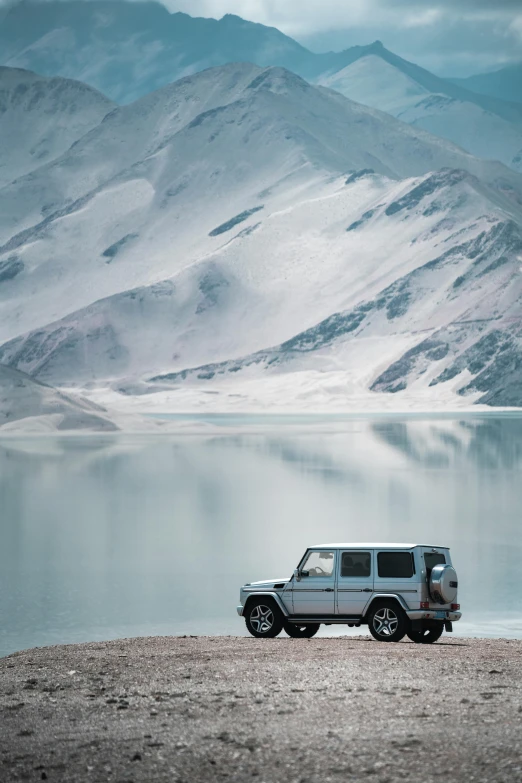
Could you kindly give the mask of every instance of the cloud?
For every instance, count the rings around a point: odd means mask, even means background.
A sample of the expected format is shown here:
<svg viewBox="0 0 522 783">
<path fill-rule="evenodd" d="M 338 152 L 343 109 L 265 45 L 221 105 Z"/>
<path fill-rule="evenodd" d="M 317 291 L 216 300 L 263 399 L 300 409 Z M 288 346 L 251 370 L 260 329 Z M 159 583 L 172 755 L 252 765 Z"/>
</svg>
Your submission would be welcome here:
<svg viewBox="0 0 522 783">
<path fill-rule="evenodd" d="M 515 17 L 511 23 L 510 28 L 512 30 L 522 39 L 522 15 Z"/>
<path fill-rule="evenodd" d="M 517 17 L 521 10 L 521 0 L 471 0 L 395 0 L 313 0 L 229 0 L 164 0 L 164 4 L 172 10 L 182 10 L 193 15 L 220 17 L 226 13 L 234 13 L 250 20 L 272 25 L 299 28 L 308 33 L 354 24 L 358 25 L 386 20 L 396 27 L 412 27 L 411 19 L 425 19 L 428 24 L 449 12 L 453 18 L 463 14 L 467 19 L 480 18 L 486 13 L 489 17 Z"/>
</svg>

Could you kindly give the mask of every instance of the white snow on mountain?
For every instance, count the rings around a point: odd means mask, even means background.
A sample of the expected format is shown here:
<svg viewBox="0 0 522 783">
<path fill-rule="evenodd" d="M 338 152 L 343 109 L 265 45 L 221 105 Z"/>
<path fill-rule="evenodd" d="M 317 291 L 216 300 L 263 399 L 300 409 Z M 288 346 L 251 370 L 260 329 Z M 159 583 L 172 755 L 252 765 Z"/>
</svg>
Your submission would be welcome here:
<svg viewBox="0 0 522 783">
<path fill-rule="evenodd" d="M 429 90 L 412 78 L 384 60 L 376 54 L 369 54 L 358 59 L 341 70 L 320 79 L 322 84 L 340 92 L 353 100 L 366 105 L 372 105 L 379 109 L 395 116 L 406 109 L 416 105 L 422 99 L 431 95 Z"/>
<path fill-rule="evenodd" d="M 522 172 L 522 130 L 514 125 L 491 113 L 485 111 L 476 105 L 441 96 L 431 95 L 420 101 L 414 106 L 403 111 L 396 115 L 399 119 L 426 130 L 436 135 L 448 138 L 473 154 L 481 158 L 499 160 L 518 172 Z"/>
<path fill-rule="evenodd" d="M 303 380 L 315 391 L 302 404 L 323 405 L 332 399 L 347 407 L 354 395 L 374 400 L 416 393 L 425 399 L 456 398 L 455 393 L 465 388 L 471 401 L 493 394 L 492 404 L 515 404 L 517 374 L 522 205 L 522 177 L 500 164 L 476 159 L 459 148 L 325 88 L 315 88 L 283 69 L 232 64 L 189 77 L 125 107 L 115 109 L 59 158 L 0 190 L 0 361 L 53 384 L 93 388 L 92 395 L 118 389 L 126 393 L 161 392 L 185 400 L 227 387 L 226 398 L 245 393 L 244 405 L 262 390 L 279 389 L 289 398 Z M 491 365 L 509 361 L 492 379 L 482 375 Z"/>
<path fill-rule="evenodd" d="M 82 83 L 62 78 L 45 78 L 29 71 L 0 67 L 0 187 L 53 160 L 68 150 L 71 145 L 100 122 L 107 113 L 114 107 L 113 103 L 100 93 Z"/>
<path fill-rule="evenodd" d="M 183 390 L 182 399 L 187 400 L 187 387 L 192 387 L 195 399 L 201 396 L 202 387 L 222 394 L 221 399 L 251 405 L 252 400 L 263 396 L 257 381 L 266 389 L 271 401 L 283 409 L 300 398 L 305 406 L 317 407 L 332 394 L 332 404 L 345 409 L 362 400 L 365 407 L 385 404 L 368 398 L 367 388 L 390 395 L 404 392 L 403 399 L 392 404 L 428 406 L 440 399 L 455 406 L 455 392 L 464 391 L 468 404 L 476 399 L 498 405 L 519 405 L 522 347 L 520 256 L 522 252 L 521 223 L 510 220 L 488 197 L 478 182 L 462 171 L 446 171 L 394 185 L 383 182 L 379 197 L 361 207 L 358 219 L 342 229 L 336 207 L 342 215 L 350 200 L 340 187 L 321 204 L 313 203 L 315 221 L 312 228 L 311 203 L 300 217 L 297 209 L 286 221 L 288 236 L 299 236 L 302 255 L 310 253 L 320 273 L 314 278 L 309 266 L 301 270 L 310 281 L 310 297 L 302 306 L 301 323 L 307 317 L 315 323 L 279 345 L 247 355 L 149 378 L 142 391 Z M 257 242 L 270 257 L 274 251 L 267 234 L 273 227 L 265 222 Z M 243 245 L 254 239 L 242 238 L 241 257 L 253 258 Z M 321 320 L 319 314 L 327 302 L 334 311 Z M 289 306 L 288 323 L 296 324 L 297 319 Z M 130 384 L 128 391 L 140 391 L 140 386 Z M 317 224 L 322 226 L 322 235 L 317 236 Z M 281 259 L 276 257 L 273 274 Z M 281 255 L 289 254 L 283 245 Z"/>
<path fill-rule="evenodd" d="M 443 138 L 447 138 L 478 157 L 498 160 L 518 171 L 522 171 L 522 126 L 508 121 L 472 102 L 458 99 L 444 94 L 434 93 L 395 66 L 376 54 L 369 54 L 357 60 L 340 71 L 320 78 L 320 83 L 333 89 L 354 100 L 389 113 L 395 117 Z"/>
</svg>

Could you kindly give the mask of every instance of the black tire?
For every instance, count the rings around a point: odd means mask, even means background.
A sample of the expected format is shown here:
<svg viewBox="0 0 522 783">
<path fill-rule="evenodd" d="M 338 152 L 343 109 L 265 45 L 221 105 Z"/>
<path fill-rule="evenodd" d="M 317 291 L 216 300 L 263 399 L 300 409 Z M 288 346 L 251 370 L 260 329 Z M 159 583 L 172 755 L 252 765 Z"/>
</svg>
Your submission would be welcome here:
<svg viewBox="0 0 522 783">
<path fill-rule="evenodd" d="M 398 642 L 406 635 L 408 624 L 408 618 L 400 606 L 395 601 L 383 601 L 371 607 L 368 617 L 368 624 L 370 632 L 376 640 L 384 642 Z"/>
<path fill-rule="evenodd" d="M 436 642 L 442 635 L 444 628 L 442 624 L 438 627 L 425 628 L 419 631 L 409 629 L 406 634 L 410 640 L 416 643 L 425 644 L 430 644 Z"/>
<path fill-rule="evenodd" d="M 288 636 L 292 638 L 311 638 L 316 635 L 319 629 L 319 624 L 305 624 L 301 625 L 292 623 L 284 623 L 284 629 Z"/>
<path fill-rule="evenodd" d="M 283 627 L 283 617 L 281 612 L 275 603 L 269 598 L 260 597 L 249 602 L 244 615 L 247 628 L 250 634 L 257 638 L 274 638 L 280 633 Z"/>
</svg>

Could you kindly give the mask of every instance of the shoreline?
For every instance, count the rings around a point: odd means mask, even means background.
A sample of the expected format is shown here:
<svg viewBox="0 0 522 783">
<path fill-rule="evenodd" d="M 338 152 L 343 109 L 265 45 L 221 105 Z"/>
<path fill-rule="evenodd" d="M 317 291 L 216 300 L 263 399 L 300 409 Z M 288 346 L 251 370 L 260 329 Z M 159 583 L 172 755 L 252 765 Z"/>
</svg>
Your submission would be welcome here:
<svg viewBox="0 0 522 783">
<path fill-rule="evenodd" d="M 201 783 L 217 781 L 301 782 L 368 780 L 373 783 L 453 780 L 522 782 L 522 640 L 449 638 L 432 645 L 378 643 L 366 636 L 295 639 L 258 640 L 247 637 L 152 637 L 39 648 L 18 652 L 0 659 L 0 718 L 3 729 L 0 780 L 91 781 Z"/>
<path fill-rule="evenodd" d="M 334 434 L 344 432 L 343 425 L 359 422 L 369 422 L 382 420 L 414 422 L 433 421 L 475 421 L 499 419 L 516 419 L 522 417 L 522 408 L 501 408 L 482 407 L 474 409 L 418 411 L 386 410 L 377 411 L 373 410 L 325 413 L 308 411 L 302 413 L 254 411 L 162 412 L 143 411 L 133 414 L 118 412 L 126 419 L 132 419 L 132 426 L 124 427 L 109 431 L 84 428 L 63 430 L 31 428 L 31 417 L 14 421 L 8 428 L 0 427 L 0 440 L 53 438 L 58 439 L 89 438 L 94 437 L 109 440 L 123 437 L 134 438 L 156 437 L 201 436 L 213 437 L 220 434 L 233 434 L 256 435 L 271 434 L 283 426 L 285 433 L 296 435 L 319 434 Z M 152 422 L 150 429 L 142 425 L 148 421 Z M 141 421 L 140 427 L 136 427 L 136 421 Z"/>
</svg>

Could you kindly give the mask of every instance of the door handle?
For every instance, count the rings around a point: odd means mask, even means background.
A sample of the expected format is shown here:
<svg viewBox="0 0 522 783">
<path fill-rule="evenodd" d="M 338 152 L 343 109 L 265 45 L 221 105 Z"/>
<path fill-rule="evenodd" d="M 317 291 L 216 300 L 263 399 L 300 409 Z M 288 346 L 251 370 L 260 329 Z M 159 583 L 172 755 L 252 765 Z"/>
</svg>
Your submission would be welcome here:
<svg viewBox="0 0 522 783">
<path fill-rule="evenodd" d="M 373 590 L 369 588 L 366 588 L 361 591 L 363 592 L 369 593 L 373 592 Z"/>
<path fill-rule="evenodd" d="M 325 591 L 326 592 L 334 592 L 334 589 L 330 588 L 326 588 Z"/>
</svg>

